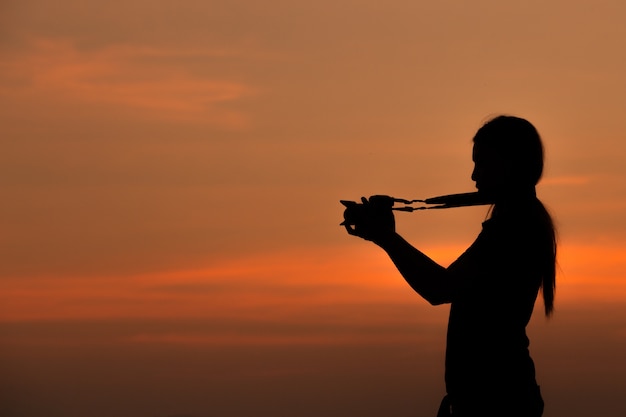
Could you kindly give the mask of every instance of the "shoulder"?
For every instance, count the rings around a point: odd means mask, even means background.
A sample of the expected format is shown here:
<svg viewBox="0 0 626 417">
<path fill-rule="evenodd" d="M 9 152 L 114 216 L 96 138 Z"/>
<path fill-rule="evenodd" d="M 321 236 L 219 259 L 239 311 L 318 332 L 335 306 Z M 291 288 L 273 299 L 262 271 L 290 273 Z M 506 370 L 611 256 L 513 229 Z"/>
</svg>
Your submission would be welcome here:
<svg viewBox="0 0 626 417">
<path fill-rule="evenodd" d="M 483 232 L 488 235 L 498 237 L 499 239 L 510 240 L 523 243 L 523 239 L 539 239 L 545 232 L 547 226 L 540 211 L 533 206 L 524 206 L 506 211 L 498 212 L 491 218 L 483 223 Z"/>
</svg>

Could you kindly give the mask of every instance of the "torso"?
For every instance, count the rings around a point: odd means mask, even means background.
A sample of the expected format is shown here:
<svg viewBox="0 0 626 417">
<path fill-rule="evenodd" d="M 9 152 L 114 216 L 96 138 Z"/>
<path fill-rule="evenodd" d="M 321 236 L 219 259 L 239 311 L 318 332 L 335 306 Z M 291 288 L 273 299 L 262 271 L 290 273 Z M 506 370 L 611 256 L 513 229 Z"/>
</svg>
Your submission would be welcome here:
<svg viewBox="0 0 626 417">
<path fill-rule="evenodd" d="M 533 225 L 532 218 L 500 216 L 486 221 L 483 225 L 483 230 L 469 249 L 447 269 L 457 277 L 458 287 L 451 298 L 446 357 L 446 385 L 449 394 L 454 397 L 471 397 L 487 392 L 505 395 L 510 392 L 518 392 L 528 386 L 536 386 L 534 365 L 528 350 L 529 343 L 525 329 L 530 319 L 541 281 L 538 264 L 539 255 L 537 241 L 542 235 Z"/>
</svg>

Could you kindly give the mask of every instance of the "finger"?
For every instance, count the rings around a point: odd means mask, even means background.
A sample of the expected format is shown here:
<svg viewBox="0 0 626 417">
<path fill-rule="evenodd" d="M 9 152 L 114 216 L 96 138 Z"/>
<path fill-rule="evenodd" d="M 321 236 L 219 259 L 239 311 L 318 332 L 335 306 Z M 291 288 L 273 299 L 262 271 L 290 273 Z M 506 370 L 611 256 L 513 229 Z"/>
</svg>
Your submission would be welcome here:
<svg viewBox="0 0 626 417">
<path fill-rule="evenodd" d="M 349 224 L 345 224 L 344 226 L 348 234 L 355 236 L 358 236 L 355 229 L 351 226 Z"/>
</svg>

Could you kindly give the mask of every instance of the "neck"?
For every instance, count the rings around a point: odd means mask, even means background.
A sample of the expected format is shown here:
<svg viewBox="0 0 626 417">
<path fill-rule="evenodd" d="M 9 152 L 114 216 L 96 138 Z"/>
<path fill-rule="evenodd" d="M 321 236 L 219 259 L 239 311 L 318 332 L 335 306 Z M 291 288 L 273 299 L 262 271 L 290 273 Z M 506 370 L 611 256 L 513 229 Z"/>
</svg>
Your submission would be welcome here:
<svg viewBox="0 0 626 417">
<path fill-rule="evenodd" d="M 493 214 L 505 212 L 517 211 L 526 207 L 531 203 L 536 200 L 536 195 L 535 186 L 527 188 L 517 188 L 498 193 L 494 198 L 495 205 Z"/>
<path fill-rule="evenodd" d="M 534 186 L 530 187 L 517 187 L 509 189 L 505 189 L 498 192 L 494 194 L 494 200 L 496 204 L 504 202 L 519 202 L 532 200 L 536 198 L 536 191 Z"/>
</svg>

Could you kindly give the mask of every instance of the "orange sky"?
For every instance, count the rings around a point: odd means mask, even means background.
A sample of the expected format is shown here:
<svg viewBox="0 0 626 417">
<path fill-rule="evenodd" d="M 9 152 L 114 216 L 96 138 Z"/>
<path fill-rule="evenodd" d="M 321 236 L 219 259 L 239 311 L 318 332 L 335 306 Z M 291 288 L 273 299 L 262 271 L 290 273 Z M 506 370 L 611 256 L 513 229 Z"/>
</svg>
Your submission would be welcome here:
<svg viewBox="0 0 626 417">
<path fill-rule="evenodd" d="M 612 416 L 626 413 L 621 397 L 626 384 L 626 286 L 625 155 L 626 111 L 626 7 L 619 1 L 588 2 L 414 1 L 289 1 L 133 0 L 98 2 L 23 0 L 0 3 L 0 188 L 3 198 L 0 213 L 0 415 L 11 417 L 132 417 L 290 415 L 301 417 L 349 415 L 415 417 L 432 415 L 443 392 L 443 355 L 447 307 L 432 308 L 411 291 L 376 247 L 347 236 L 339 226 L 342 208 L 338 201 L 378 193 L 414 199 L 471 190 L 471 137 L 488 116 L 507 112 L 530 119 L 544 137 L 547 155 L 546 175 L 537 192 L 556 217 L 561 239 L 556 315 L 546 322 L 538 310 L 528 331 L 547 405 L 545 416 Z M 484 207 L 397 215 L 400 233 L 443 264 L 451 262 L 479 233 Z"/>
</svg>

